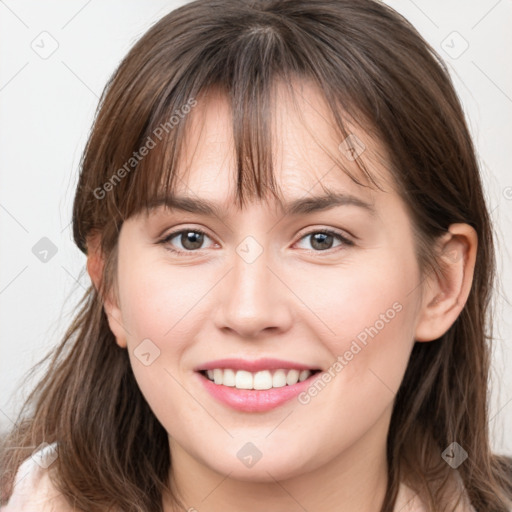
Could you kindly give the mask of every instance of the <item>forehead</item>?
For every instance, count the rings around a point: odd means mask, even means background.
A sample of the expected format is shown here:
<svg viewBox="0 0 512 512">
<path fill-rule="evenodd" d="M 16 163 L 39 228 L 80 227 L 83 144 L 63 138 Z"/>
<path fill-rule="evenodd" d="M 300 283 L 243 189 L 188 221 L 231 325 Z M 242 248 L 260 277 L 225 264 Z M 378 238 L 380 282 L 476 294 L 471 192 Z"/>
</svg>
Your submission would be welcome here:
<svg viewBox="0 0 512 512">
<path fill-rule="evenodd" d="M 271 104 L 269 122 L 272 144 L 272 167 L 277 189 L 277 195 L 287 202 L 308 195 L 317 196 L 324 191 L 351 194 L 369 203 L 373 203 L 375 192 L 364 176 L 354 157 L 353 148 L 378 182 L 392 188 L 391 176 L 387 168 L 386 153 L 374 136 L 347 116 L 343 116 L 348 136 L 340 135 L 324 97 L 316 86 L 306 79 L 291 83 L 291 89 L 281 82 L 276 82 Z M 212 88 L 198 96 L 198 104 L 190 114 L 177 172 L 178 177 L 174 191 L 175 196 L 196 196 L 205 198 L 225 208 L 231 208 L 236 194 L 236 157 L 234 145 L 231 108 L 229 100 L 222 90 Z M 354 182 L 343 170 L 357 177 L 366 187 Z"/>
</svg>

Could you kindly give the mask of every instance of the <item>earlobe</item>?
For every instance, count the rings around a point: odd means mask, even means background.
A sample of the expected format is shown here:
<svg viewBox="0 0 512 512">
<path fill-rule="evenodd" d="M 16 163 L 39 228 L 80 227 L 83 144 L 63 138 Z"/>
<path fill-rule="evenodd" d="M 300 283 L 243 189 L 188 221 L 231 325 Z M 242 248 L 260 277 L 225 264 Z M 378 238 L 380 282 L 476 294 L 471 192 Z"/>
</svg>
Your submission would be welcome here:
<svg viewBox="0 0 512 512">
<path fill-rule="evenodd" d="M 107 316 L 110 328 L 116 339 L 116 343 L 122 348 L 127 348 L 126 336 L 124 327 L 122 321 L 121 311 L 118 306 L 111 301 L 108 300 L 104 302 L 104 306 L 105 312 Z"/>
<path fill-rule="evenodd" d="M 415 340 L 421 342 L 435 340 L 445 334 L 458 317 L 466 302 L 472 286 L 478 241 L 476 231 L 470 225 L 462 223 L 451 224 L 447 232 L 439 240 L 439 271 L 427 278 L 424 284 L 422 303 L 415 332 Z"/>
<path fill-rule="evenodd" d="M 100 244 L 100 238 L 98 234 L 93 234 L 87 241 L 88 252 L 87 261 L 87 270 L 92 281 L 97 291 L 100 292 L 103 273 L 104 261 L 101 251 Z M 110 328 L 116 339 L 117 344 L 122 348 L 127 348 L 126 336 L 122 321 L 120 308 L 110 292 L 107 297 L 103 297 L 104 309 L 107 316 Z"/>
</svg>

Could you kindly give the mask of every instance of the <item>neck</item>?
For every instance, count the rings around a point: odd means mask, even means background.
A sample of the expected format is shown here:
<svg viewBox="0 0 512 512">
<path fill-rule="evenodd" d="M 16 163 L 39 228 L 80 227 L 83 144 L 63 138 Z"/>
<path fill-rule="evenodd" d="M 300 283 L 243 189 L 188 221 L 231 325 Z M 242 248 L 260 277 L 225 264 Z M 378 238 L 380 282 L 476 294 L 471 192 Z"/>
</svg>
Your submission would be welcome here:
<svg viewBox="0 0 512 512">
<path fill-rule="evenodd" d="M 194 458 L 170 437 L 170 446 L 172 465 L 170 482 L 173 495 L 178 496 L 187 510 L 193 511 L 206 510 L 210 512 L 237 512 L 241 510 L 248 512 L 259 512 L 264 502 L 266 511 L 271 512 L 314 510 L 321 510 L 325 512 L 372 512 L 379 511 L 382 505 L 387 485 L 386 441 L 390 414 L 386 414 L 363 436 L 357 442 L 314 470 L 301 472 L 296 476 L 278 481 L 272 477 L 269 481 L 243 481 L 234 479 L 215 471 Z M 173 507 L 171 499 L 168 495 L 164 500 L 164 512 L 172 512 L 179 509 Z M 269 468 L 268 475 L 273 472 Z"/>
</svg>

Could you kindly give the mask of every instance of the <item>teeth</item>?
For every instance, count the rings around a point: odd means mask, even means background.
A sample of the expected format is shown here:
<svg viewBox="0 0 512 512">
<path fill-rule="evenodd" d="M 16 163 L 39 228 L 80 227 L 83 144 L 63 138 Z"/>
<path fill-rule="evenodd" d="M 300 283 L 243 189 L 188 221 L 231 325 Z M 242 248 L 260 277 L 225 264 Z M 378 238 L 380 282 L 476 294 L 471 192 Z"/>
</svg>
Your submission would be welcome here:
<svg viewBox="0 0 512 512">
<path fill-rule="evenodd" d="M 310 376 L 311 372 L 308 370 L 302 370 L 300 373 L 299 378 L 299 382 L 301 382 L 305 380 Z"/>
<path fill-rule="evenodd" d="M 289 370 L 287 375 L 286 376 L 286 384 L 291 385 L 292 385 L 298 382 L 299 378 L 299 371 L 294 369 L 290 370 Z"/>
<path fill-rule="evenodd" d="M 236 371 L 232 369 L 215 369 L 206 371 L 208 379 L 219 385 L 223 385 L 243 389 L 266 390 L 266 389 L 283 387 L 287 385 L 292 385 L 305 380 L 313 373 L 309 370 L 305 370 L 289 369 L 267 370 L 259 371 L 254 373 L 243 370 Z"/>
<path fill-rule="evenodd" d="M 214 382 L 217 384 L 222 384 L 223 380 L 223 371 L 220 369 L 214 369 Z"/>
<path fill-rule="evenodd" d="M 251 373 L 246 371 L 241 370 L 236 372 L 235 379 L 235 387 L 238 389 L 253 389 L 253 377 Z M 223 373 L 223 370 L 217 370 L 219 371 Z M 222 384 L 222 382 L 219 383 Z"/>
<path fill-rule="evenodd" d="M 286 374 L 284 370 L 278 370 L 273 374 L 272 385 L 274 387 L 284 387 L 286 384 Z"/>
<path fill-rule="evenodd" d="M 234 387 L 236 383 L 236 376 L 234 371 L 230 369 L 226 369 L 223 373 L 222 380 L 222 384 L 226 386 Z"/>
<path fill-rule="evenodd" d="M 272 375 L 267 369 L 266 371 L 260 371 L 255 374 L 253 378 L 253 389 L 262 390 L 269 389 L 273 386 Z"/>
</svg>

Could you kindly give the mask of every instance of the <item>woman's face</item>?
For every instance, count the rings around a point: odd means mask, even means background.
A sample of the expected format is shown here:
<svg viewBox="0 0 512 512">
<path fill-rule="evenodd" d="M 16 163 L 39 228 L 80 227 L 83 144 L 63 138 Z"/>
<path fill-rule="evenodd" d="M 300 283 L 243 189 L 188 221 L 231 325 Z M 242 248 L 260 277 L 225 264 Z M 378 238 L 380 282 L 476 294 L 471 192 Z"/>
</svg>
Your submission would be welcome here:
<svg viewBox="0 0 512 512">
<path fill-rule="evenodd" d="M 176 195 L 214 204 L 220 215 L 156 207 L 149 216 L 142 214 L 129 218 L 121 228 L 118 251 L 118 304 L 109 306 L 110 324 L 120 346 L 126 346 L 137 382 L 152 410 L 169 434 L 172 457 L 242 480 L 286 479 L 337 461 L 353 469 L 365 458 L 383 453 L 394 397 L 401 382 L 413 344 L 421 301 L 420 277 L 413 242 L 412 224 L 402 201 L 392 187 L 389 173 L 375 155 L 379 149 L 363 130 L 353 127 L 352 134 L 366 146 L 362 157 L 386 191 L 359 186 L 340 170 L 312 137 L 339 156 L 349 170 L 358 173 L 354 157 L 334 135 L 329 112 L 316 88 L 301 82 L 302 93 L 297 95 L 299 109 L 310 130 L 305 128 L 287 95 L 279 95 L 274 138 L 277 144 L 275 176 L 286 203 L 312 201 L 328 192 L 354 198 L 323 209 L 298 208 L 287 213 L 273 200 L 251 203 L 243 210 L 235 209 L 235 163 L 232 150 L 231 117 L 224 97 L 212 94 L 194 108 L 186 159 L 188 170 L 180 173 Z M 213 383 L 198 369 L 215 368 Z M 302 369 L 322 370 L 295 384 L 298 378 L 309 376 Z M 260 364 L 264 358 L 281 360 L 267 365 Z"/>
</svg>

